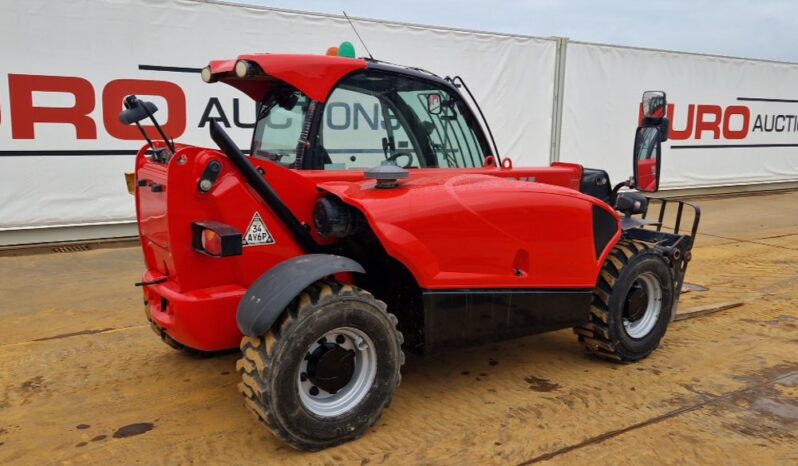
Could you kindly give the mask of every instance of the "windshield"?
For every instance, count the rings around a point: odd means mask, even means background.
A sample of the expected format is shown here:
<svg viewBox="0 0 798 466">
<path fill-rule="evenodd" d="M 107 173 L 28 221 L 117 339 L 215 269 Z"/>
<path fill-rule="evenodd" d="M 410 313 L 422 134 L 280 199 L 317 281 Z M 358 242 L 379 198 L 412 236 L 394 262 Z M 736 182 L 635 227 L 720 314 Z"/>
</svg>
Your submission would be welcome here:
<svg viewBox="0 0 798 466">
<path fill-rule="evenodd" d="M 252 153 L 254 157 L 270 160 L 290 168 L 297 168 L 297 153 L 304 123 L 309 110 L 311 101 L 298 90 L 271 94 L 267 100 L 258 105 L 258 116 L 252 143 Z"/>
</svg>

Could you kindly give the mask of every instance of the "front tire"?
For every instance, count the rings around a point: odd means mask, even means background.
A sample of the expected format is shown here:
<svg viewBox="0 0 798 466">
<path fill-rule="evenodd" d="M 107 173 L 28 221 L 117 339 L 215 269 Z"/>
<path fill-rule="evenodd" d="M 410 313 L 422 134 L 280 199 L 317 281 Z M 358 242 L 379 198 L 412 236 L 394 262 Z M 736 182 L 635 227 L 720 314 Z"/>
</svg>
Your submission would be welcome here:
<svg viewBox="0 0 798 466">
<path fill-rule="evenodd" d="M 671 271 L 664 258 L 647 243 L 631 240 L 621 240 L 611 251 L 602 269 L 594 292 L 589 324 L 573 329 L 580 341 L 588 351 L 601 358 L 624 362 L 633 362 L 645 358 L 658 347 L 670 321 L 674 300 L 674 283 Z"/>
<path fill-rule="evenodd" d="M 239 389 L 244 396 L 246 406 L 280 439 L 300 450 L 317 451 L 358 438 L 377 422 L 384 408 L 388 406 L 401 379 L 400 368 L 405 359 L 401 348 L 402 336 L 396 328 L 397 319 L 386 311 L 386 305 L 367 292 L 356 287 L 331 281 L 320 281 L 304 290 L 286 310 L 278 323 L 262 337 L 244 337 L 241 344 L 242 356 L 236 367 L 242 378 Z"/>
</svg>

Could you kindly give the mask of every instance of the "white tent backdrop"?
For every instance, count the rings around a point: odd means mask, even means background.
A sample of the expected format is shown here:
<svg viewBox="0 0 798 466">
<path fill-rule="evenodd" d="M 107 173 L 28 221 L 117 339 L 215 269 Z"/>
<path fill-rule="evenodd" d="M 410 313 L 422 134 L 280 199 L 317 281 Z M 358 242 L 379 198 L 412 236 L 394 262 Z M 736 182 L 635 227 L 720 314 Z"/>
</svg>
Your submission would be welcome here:
<svg viewBox="0 0 798 466">
<path fill-rule="evenodd" d="M 251 124 L 255 106 L 248 97 L 222 84 L 206 85 L 197 73 L 142 70 L 139 65 L 201 68 L 213 59 L 232 58 L 240 54 L 266 52 L 323 54 L 327 48 L 348 40 L 355 44 L 359 55 L 366 54 L 347 22 L 343 18 L 189 1 L 161 0 L 131 0 L 107 2 L 63 0 L 33 0 L 0 3 L 0 109 L 0 229 L 11 230 L 23 228 L 122 222 L 134 220 L 133 198 L 126 191 L 122 173 L 133 169 L 133 155 L 84 155 L 137 149 L 141 141 L 120 140 L 108 134 L 103 118 L 116 119 L 117 108 L 110 117 L 103 114 L 102 96 L 109 82 L 120 79 L 155 80 L 178 84 L 186 98 L 186 124 L 185 133 L 176 136 L 180 142 L 212 146 L 206 128 L 197 127 L 211 97 L 217 97 L 231 124 L 234 120 L 233 98 L 240 99 L 239 121 Z M 466 80 L 492 123 L 499 147 L 526 164 L 546 164 L 548 157 L 556 41 L 552 40 L 357 20 L 355 25 L 377 59 L 424 68 L 441 75 L 460 75 Z M 40 75 L 79 78 L 92 90 L 79 100 L 94 100 L 94 110 L 89 113 L 96 131 L 78 135 L 74 124 L 36 123 L 32 137 L 12 133 L 12 126 L 27 127 L 19 113 L 10 111 L 8 75 Z M 33 106 L 72 107 L 77 99 L 72 92 L 33 92 Z M 241 146 L 248 146 L 250 130 L 232 128 L 231 133 Z M 162 109 L 157 115 L 162 121 L 170 112 L 160 100 Z M 43 151 L 58 151 L 59 155 L 41 155 Z M 73 80 L 68 86 L 80 86 Z"/>
<path fill-rule="evenodd" d="M 663 144 L 662 188 L 689 188 L 798 180 L 798 91 L 794 88 L 798 79 L 798 65 L 570 42 L 567 51 L 560 159 L 576 161 L 587 166 L 609 169 L 612 180 L 618 181 L 631 175 L 631 162 L 634 133 L 638 121 L 640 96 L 646 90 L 664 90 L 672 107 L 672 128 L 676 130 L 671 140 Z"/>
<path fill-rule="evenodd" d="M 231 58 L 244 53 L 321 53 L 347 39 L 355 45 L 359 56 L 366 53 L 344 18 L 188 0 L 29 0 L 0 3 L 0 134 L 0 243 L 41 241 L 19 237 L 24 230 L 55 231 L 55 227 L 130 224 L 134 219 L 133 198 L 127 194 L 122 174 L 133 169 L 133 154 L 142 142 L 122 134 L 116 119 L 120 91 L 147 96 L 149 86 L 171 94 L 170 98 L 152 97 L 160 108 L 158 119 L 177 126 L 170 135 L 181 142 L 211 146 L 206 127 L 199 127 L 204 113 L 218 99 L 209 116 L 218 117 L 220 108 L 232 126 L 230 132 L 241 146 L 248 146 L 250 130 L 235 126 L 253 122 L 254 105 L 246 96 L 222 84 L 204 85 L 195 71 L 210 60 Z M 501 155 L 509 155 L 516 165 L 548 165 L 550 155 L 556 84 L 564 90 L 559 159 L 610 170 L 614 180 L 629 176 L 632 139 L 642 90 L 665 89 L 675 106 L 675 129 L 685 128 L 688 103 L 707 121 L 701 135 L 665 144 L 663 187 L 670 188 L 798 180 L 796 148 L 783 145 L 798 142 L 793 130 L 776 131 L 776 126 L 798 126 L 798 107 L 788 86 L 798 81 L 798 65 L 732 59 L 568 42 L 564 75 L 557 72 L 558 40 L 515 36 L 356 19 L 355 24 L 377 59 L 427 69 L 441 75 L 461 75 L 478 98 L 496 137 Z M 737 148 L 674 148 L 678 145 L 713 145 L 730 143 L 764 146 Z M 770 131 L 753 131 L 756 117 L 766 115 Z M 738 101 L 739 97 L 782 99 L 786 102 Z M 712 117 L 718 118 L 720 140 L 713 140 Z M 78 108 L 51 112 L 44 107 Z M 747 120 L 739 106 L 748 106 Z"/>
</svg>

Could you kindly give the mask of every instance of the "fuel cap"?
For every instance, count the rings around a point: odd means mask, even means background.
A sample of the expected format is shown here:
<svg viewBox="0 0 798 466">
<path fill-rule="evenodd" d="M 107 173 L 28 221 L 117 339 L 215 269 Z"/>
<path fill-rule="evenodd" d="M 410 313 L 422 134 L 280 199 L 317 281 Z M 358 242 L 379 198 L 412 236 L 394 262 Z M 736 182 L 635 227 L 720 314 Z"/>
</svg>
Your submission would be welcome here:
<svg viewBox="0 0 798 466">
<path fill-rule="evenodd" d="M 369 169 L 364 172 L 365 179 L 372 179 L 376 180 L 375 188 L 386 189 L 397 188 L 399 179 L 408 178 L 409 174 L 407 170 L 398 166 L 395 162 L 389 161 L 383 161 L 380 165 Z"/>
</svg>

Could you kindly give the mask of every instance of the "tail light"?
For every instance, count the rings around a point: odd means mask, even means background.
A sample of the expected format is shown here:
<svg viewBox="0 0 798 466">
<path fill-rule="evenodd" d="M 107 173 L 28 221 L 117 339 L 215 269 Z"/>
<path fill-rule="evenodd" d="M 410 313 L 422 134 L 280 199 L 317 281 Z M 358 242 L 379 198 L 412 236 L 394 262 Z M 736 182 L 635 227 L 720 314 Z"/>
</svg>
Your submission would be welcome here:
<svg viewBox="0 0 798 466">
<path fill-rule="evenodd" d="M 238 256 L 242 254 L 242 234 L 234 228 L 219 222 L 214 222 L 198 222 L 192 223 L 193 240 L 192 241 L 194 250 L 207 255 L 215 257 L 221 257 Z"/>
</svg>

